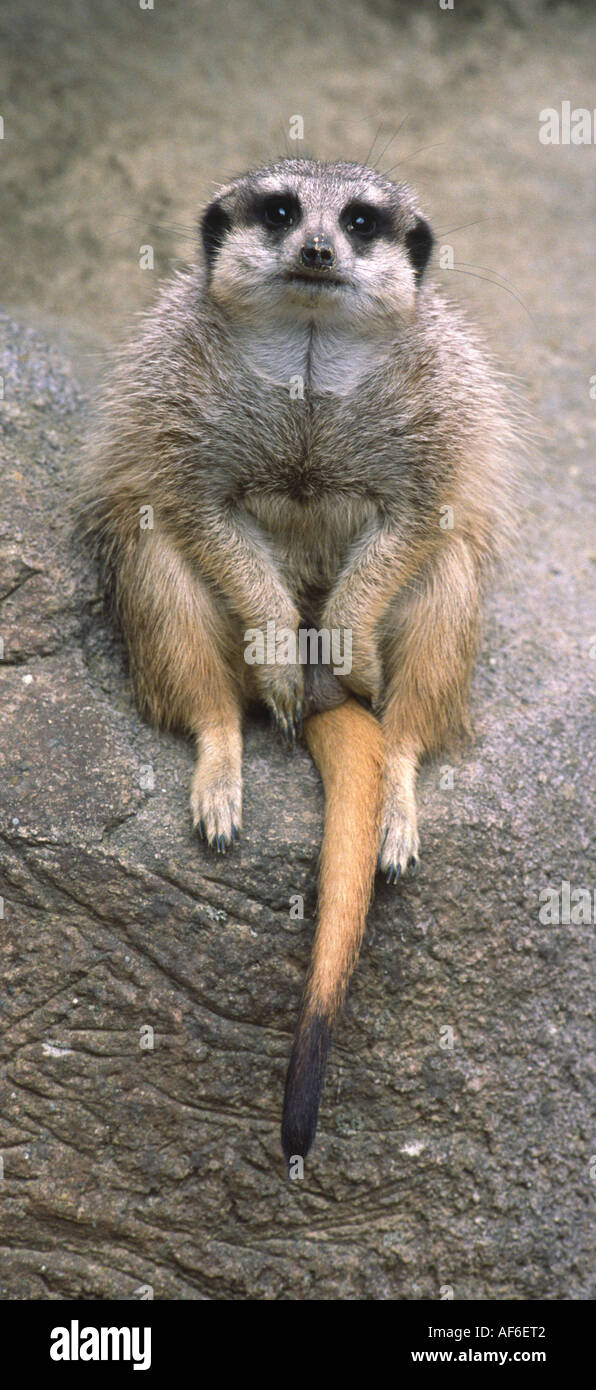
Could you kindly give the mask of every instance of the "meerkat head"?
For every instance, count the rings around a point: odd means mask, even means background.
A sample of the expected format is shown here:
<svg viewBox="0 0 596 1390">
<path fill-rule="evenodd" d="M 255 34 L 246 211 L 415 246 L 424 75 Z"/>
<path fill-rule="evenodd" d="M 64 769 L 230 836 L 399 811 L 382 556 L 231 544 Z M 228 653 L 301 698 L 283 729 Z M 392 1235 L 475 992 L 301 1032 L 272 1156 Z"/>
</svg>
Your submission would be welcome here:
<svg viewBox="0 0 596 1390">
<path fill-rule="evenodd" d="M 221 190 L 202 216 L 201 231 L 209 294 L 232 315 L 255 314 L 264 319 L 298 314 L 312 320 L 356 320 L 360 326 L 394 317 L 410 318 L 415 310 L 418 289 L 432 249 L 433 235 L 410 190 L 358 164 L 286 158 L 236 179 Z"/>
</svg>

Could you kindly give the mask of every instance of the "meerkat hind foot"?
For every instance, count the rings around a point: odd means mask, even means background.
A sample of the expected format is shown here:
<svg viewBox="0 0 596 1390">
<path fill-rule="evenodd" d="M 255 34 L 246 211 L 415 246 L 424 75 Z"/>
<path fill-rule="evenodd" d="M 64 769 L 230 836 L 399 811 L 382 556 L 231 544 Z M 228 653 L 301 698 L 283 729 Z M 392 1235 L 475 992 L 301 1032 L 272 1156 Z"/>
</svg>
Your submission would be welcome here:
<svg viewBox="0 0 596 1390">
<path fill-rule="evenodd" d="M 209 846 L 222 854 L 239 838 L 241 826 L 241 807 L 242 791 L 240 770 L 228 765 L 210 766 L 210 759 L 200 755 L 192 778 L 190 802 L 194 828 L 201 839 L 206 840 Z"/>
<path fill-rule="evenodd" d="M 419 840 L 415 819 L 410 819 L 401 812 L 387 808 L 382 822 L 378 863 L 378 868 L 386 877 L 387 884 L 396 884 L 405 874 L 414 875 L 419 862 Z"/>
</svg>

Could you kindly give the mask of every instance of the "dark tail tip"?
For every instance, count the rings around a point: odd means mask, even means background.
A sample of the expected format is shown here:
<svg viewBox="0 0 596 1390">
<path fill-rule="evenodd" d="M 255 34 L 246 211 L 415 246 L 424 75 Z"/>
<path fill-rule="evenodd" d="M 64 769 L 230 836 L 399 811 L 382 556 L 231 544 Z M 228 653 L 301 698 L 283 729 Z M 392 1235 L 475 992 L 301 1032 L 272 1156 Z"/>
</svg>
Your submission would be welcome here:
<svg viewBox="0 0 596 1390">
<path fill-rule="evenodd" d="M 282 1148 L 287 1161 L 297 1157 L 305 1158 L 313 1144 L 316 1132 L 319 1106 L 331 1037 L 331 1026 L 325 1015 L 319 1012 L 303 1011 L 300 1018 L 286 1078 L 282 1123 Z"/>
</svg>

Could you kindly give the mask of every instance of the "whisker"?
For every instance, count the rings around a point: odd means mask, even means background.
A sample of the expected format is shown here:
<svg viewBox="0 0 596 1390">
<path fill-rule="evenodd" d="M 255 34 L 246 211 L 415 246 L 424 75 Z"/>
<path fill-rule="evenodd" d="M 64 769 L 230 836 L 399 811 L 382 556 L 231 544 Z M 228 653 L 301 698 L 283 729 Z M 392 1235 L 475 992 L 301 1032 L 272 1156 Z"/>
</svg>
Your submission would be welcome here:
<svg viewBox="0 0 596 1390">
<path fill-rule="evenodd" d="M 378 127 L 373 139 L 372 143 L 364 160 L 363 163 L 364 166 L 368 166 L 369 162 L 372 157 L 372 153 L 377 140 L 380 134 L 383 127 L 382 121 Z"/>
<path fill-rule="evenodd" d="M 375 165 L 378 165 L 389 147 L 394 143 L 403 127 L 403 126 L 411 114 L 412 113 L 407 113 L 402 120 L 395 133 L 385 144 L 379 154 L 375 158 Z"/>
<path fill-rule="evenodd" d="M 499 272 L 495 271 L 492 267 L 486 267 L 474 263 L 470 263 L 459 260 L 457 265 L 474 270 L 478 270 L 483 271 L 495 277 L 504 283 L 504 285 L 517 292 L 517 287 Z"/>
<path fill-rule="evenodd" d="M 445 229 L 436 229 L 436 235 L 448 235 L 455 231 L 478 225 L 495 219 L 487 218 L 481 218 L 465 224 L 460 224 L 457 226 Z"/>
<path fill-rule="evenodd" d="M 142 218 L 133 217 L 125 219 L 124 223 L 111 232 L 106 234 L 106 240 L 121 234 L 131 228 L 138 228 L 154 232 L 165 232 L 193 242 L 196 238 L 196 232 L 185 224 L 173 223 L 161 223 L 148 222 Z"/>
<path fill-rule="evenodd" d="M 521 298 L 505 285 L 499 281 L 490 279 L 490 277 L 476 274 L 468 270 L 459 270 L 453 266 L 450 273 L 460 273 L 483 281 L 503 289 L 513 297 L 520 305 L 524 310 L 534 327 L 536 327 L 536 323 L 532 315 Z"/>
<path fill-rule="evenodd" d="M 288 133 L 284 125 L 283 121 L 279 121 L 279 128 L 282 134 L 282 140 L 285 151 L 285 156 L 290 158 L 290 151 L 288 143 Z"/>
<path fill-rule="evenodd" d="M 422 147 L 415 150 L 403 160 L 398 161 L 386 171 L 383 171 L 383 176 L 387 177 L 394 169 L 398 168 L 401 164 L 405 164 L 409 162 L 417 155 L 430 149 L 436 148 L 446 144 L 446 141 L 441 141 Z"/>
</svg>

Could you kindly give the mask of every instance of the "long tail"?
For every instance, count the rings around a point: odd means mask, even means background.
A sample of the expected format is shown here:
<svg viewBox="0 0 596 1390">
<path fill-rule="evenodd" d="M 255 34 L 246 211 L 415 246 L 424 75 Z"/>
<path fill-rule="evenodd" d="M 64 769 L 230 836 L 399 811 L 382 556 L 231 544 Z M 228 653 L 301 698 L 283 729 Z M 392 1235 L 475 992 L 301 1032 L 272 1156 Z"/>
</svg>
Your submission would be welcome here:
<svg viewBox="0 0 596 1390">
<path fill-rule="evenodd" d="M 379 722 L 352 698 L 337 708 L 311 716 L 305 723 L 305 737 L 324 784 L 326 803 L 320 870 L 318 918 L 310 967 L 286 1080 L 282 1125 L 282 1147 L 287 1160 L 297 1156 L 305 1157 L 313 1143 L 333 1026 L 341 1007 L 362 942 L 377 862 L 383 766 L 383 739 Z"/>
</svg>

